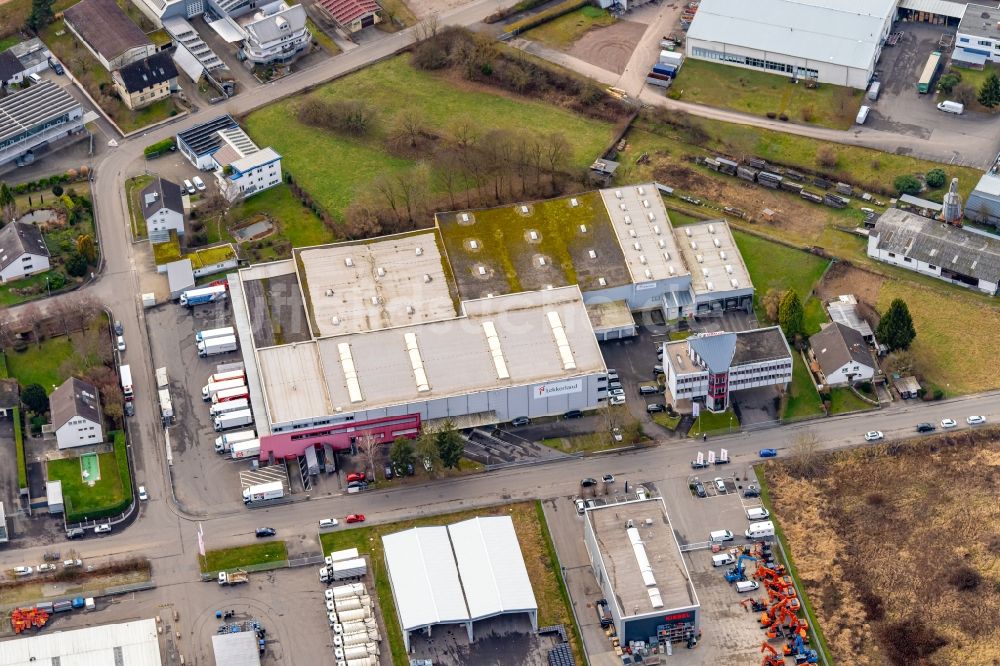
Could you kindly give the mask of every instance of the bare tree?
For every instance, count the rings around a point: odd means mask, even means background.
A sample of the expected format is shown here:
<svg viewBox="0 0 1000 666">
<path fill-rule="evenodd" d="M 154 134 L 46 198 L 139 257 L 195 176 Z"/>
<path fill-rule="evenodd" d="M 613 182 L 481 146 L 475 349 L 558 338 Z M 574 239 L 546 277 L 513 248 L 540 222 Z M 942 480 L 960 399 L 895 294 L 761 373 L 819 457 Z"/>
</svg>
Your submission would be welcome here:
<svg viewBox="0 0 1000 666">
<path fill-rule="evenodd" d="M 436 189 L 442 189 L 447 192 L 451 210 L 455 210 L 457 207 L 455 198 L 456 190 L 460 182 L 461 174 L 461 165 L 455 153 L 449 148 L 438 152 L 434 157 L 434 168 L 433 172 Z"/>
<path fill-rule="evenodd" d="M 415 28 L 417 36 L 417 40 L 421 41 L 433 38 L 438 34 L 439 28 L 438 16 L 435 14 L 425 18 L 419 22 Z"/>
<path fill-rule="evenodd" d="M 367 433 L 357 440 L 357 447 L 366 462 L 367 467 L 366 471 L 370 471 L 372 478 L 376 473 L 376 467 L 375 462 L 381 447 L 381 443 L 372 433 Z"/>
<path fill-rule="evenodd" d="M 399 195 L 406 212 L 408 223 L 413 224 L 421 211 L 425 210 L 430 190 L 430 170 L 427 164 L 422 162 L 412 169 L 396 175 Z"/>
<path fill-rule="evenodd" d="M 398 148 L 408 148 L 413 149 L 417 148 L 422 138 L 431 136 L 432 132 L 423 114 L 413 109 L 404 109 L 394 118 L 388 133 L 388 139 L 390 144 Z"/>
<path fill-rule="evenodd" d="M 820 449 L 820 441 L 815 432 L 810 429 L 805 429 L 796 434 L 792 444 L 792 457 L 789 464 L 796 473 L 804 477 L 813 477 L 821 471 L 823 455 Z"/>
<path fill-rule="evenodd" d="M 116 372 L 106 365 L 100 365 L 89 368 L 85 373 L 85 378 L 97 388 L 100 396 L 103 413 L 117 422 L 123 417 L 123 397 Z"/>
<path fill-rule="evenodd" d="M 393 213 L 398 222 L 400 219 L 400 203 L 396 180 L 392 177 L 384 173 L 377 176 L 371 185 L 373 191 L 379 195 L 384 201 L 386 205 Z"/>
<path fill-rule="evenodd" d="M 546 135 L 545 148 L 545 155 L 546 163 L 552 177 L 553 191 L 556 192 L 558 181 L 558 176 L 566 167 L 569 162 L 571 154 L 571 145 L 564 134 L 558 132 L 554 132 Z"/>
</svg>

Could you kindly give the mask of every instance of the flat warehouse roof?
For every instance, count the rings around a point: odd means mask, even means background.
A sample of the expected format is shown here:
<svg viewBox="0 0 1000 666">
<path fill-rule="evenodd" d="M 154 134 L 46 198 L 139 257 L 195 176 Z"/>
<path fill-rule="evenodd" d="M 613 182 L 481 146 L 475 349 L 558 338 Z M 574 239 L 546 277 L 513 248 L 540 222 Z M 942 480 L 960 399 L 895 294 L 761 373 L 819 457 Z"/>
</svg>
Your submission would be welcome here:
<svg viewBox="0 0 1000 666">
<path fill-rule="evenodd" d="M 569 378 L 600 372 L 604 369 L 603 359 L 578 288 L 574 286 L 536 292 L 524 292 L 462 303 L 465 315 L 442 321 L 327 338 L 312 342 L 258 350 L 272 422 L 284 422 L 342 412 L 349 412 Z"/>
<path fill-rule="evenodd" d="M 633 282 L 638 283 L 670 278 L 688 274 L 688 270 L 678 252 L 668 215 L 658 191 L 652 183 L 648 184 L 601 190 L 600 192 L 621 247 Z"/>
<path fill-rule="evenodd" d="M 738 46 L 832 64 L 867 70 L 873 65 L 882 37 L 882 31 L 887 19 L 895 10 L 897 0 L 756 0 L 752 2 L 738 2 L 731 0 L 702 0 L 688 32 L 688 39 Z"/>
<path fill-rule="evenodd" d="M 457 315 L 438 245 L 436 232 L 432 230 L 416 233 L 402 234 L 372 241 L 339 244 L 296 250 L 300 284 L 305 285 L 312 325 L 317 336 L 342 335 L 452 318 Z"/>
<path fill-rule="evenodd" d="M 34 666 L 57 663 L 62 666 L 160 666 L 161 662 L 156 623 L 152 618 L 116 624 L 100 625 L 87 628 L 46 633 L 0 642 L 0 666 Z"/>
<path fill-rule="evenodd" d="M 707 294 L 753 288 L 752 282 L 728 224 L 725 220 L 714 220 L 709 222 L 687 225 L 674 229 L 674 236 L 687 265 L 691 267 L 692 285 L 696 294 Z"/>
<path fill-rule="evenodd" d="M 609 601 L 619 604 L 622 616 L 628 617 L 698 605 L 698 601 L 661 498 L 611 504 L 586 511 L 586 518 L 590 521 L 600 548 L 604 567 L 615 595 Z M 633 526 L 631 531 L 626 527 L 630 520 Z"/>
<path fill-rule="evenodd" d="M 995 40 L 998 35 L 996 28 L 997 23 L 1000 22 L 1000 9 L 994 6 L 975 4 L 968 4 L 961 19 L 957 32 L 978 37 L 988 37 Z"/>
</svg>

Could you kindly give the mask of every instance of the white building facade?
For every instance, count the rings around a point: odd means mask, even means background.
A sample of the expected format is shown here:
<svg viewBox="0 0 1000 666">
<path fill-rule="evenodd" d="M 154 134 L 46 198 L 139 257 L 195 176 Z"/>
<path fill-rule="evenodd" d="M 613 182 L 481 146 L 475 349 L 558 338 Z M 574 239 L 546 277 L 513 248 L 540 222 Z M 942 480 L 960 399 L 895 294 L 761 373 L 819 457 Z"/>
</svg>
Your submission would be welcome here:
<svg viewBox="0 0 1000 666">
<path fill-rule="evenodd" d="M 283 2 L 274 2 L 264 7 L 253 16 L 253 20 L 241 25 L 246 35 L 240 53 L 242 58 L 259 65 L 290 62 L 309 46 L 312 36 L 306 25 L 306 12 L 302 5 L 290 6 Z"/>
<path fill-rule="evenodd" d="M 19 222 L 13 222 L 0 230 L 0 284 L 18 280 L 31 275 L 47 271 L 50 267 L 49 253 L 40 230 L 35 225 Z"/>
<path fill-rule="evenodd" d="M 264 149 L 255 151 L 228 164 L 222 165 L 215 172 L 223 195 L 231 201 L 241 197 L 245 198 L 282 183 L 281 156 L 269 147 Z"/>
<path fill-rule="evenodd" d="M 688 57 L 777 74 L 799 79 L 813 79 L 819 82 L 864 89 L 871 80 L 885 40 L 891 31 L 896 12 L 896 0 L 758 0 L 754 2 L 734 2 L 730 0 L 702 0 L 687 35 L 685 50 Z"/>
<path fill-rule="evenodd" d="M 76 378 L 71 377 L 53 391 L 50 397 L 50 409 L 53 429 L 56 435 L 58 449 L 63 449 L 96 444 L 104 442 L 102 419 L 97 389 L 92 385 Z"/>
</svg>

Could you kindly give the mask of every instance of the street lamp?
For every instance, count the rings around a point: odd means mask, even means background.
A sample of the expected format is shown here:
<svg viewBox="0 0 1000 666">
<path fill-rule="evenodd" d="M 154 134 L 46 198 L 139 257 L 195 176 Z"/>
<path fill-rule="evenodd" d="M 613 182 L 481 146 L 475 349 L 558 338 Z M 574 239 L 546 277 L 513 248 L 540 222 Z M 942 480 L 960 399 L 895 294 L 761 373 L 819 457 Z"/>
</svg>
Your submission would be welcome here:
<svg viewBox="0 0 1000 666">
<path fill-rule="evenodd" d="M 47 289 L 47 296 L 51 296 L 50 284 L 50 280 L 49 276 L 45 276 Z"/>
</svg>

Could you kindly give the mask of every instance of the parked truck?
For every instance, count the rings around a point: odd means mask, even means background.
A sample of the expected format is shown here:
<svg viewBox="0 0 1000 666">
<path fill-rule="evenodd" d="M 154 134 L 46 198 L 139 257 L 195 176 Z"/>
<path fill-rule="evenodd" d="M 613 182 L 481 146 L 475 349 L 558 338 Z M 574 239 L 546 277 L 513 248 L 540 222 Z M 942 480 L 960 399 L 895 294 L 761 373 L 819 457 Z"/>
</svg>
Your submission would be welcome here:
<svg viewBox="0 0 1000 666">
<path fill-rule="evenodd" d="M 236 400 L 249 397 L 249 392 L 247 386 L 239 387 L 216 392 L 212 397 L 212 403 L 216 404 Z"/>
<path fill-rule="evenodd" d="M 242 378 L 234 378 L 221 381 L 214 381 L 210 380 L 208 384 L 202 388 L 202 396 L 204 401 L 212 401 L 214 397 L 218 392 L 235 388 L 246 388 L 245 380 Z"/>
<path fill-rule="evenodd" d="M 250 440 L 234 443 L 231 447 L 231 455 L 232 459 L 243 459 L 258 456 L 260 453 L 260 442 L 258 438 Z"/>
<path fill-rule="evenodd" d="M 215 452 L 220 453 L 229 452 L 234 444 L 251 440 L 258 438 L 254 430 L 245 430 L 232 433 L 225 434 L 215 438 Z"/>
<path fill-rule="evenodd" d="M 247 570 L 236 570 L 231 572 L 220 571 L 218 575 L 218 583 L 223 586 L 247 583 L 249 578 Z"/>
<path fill-rule="evenodd" d="M 126 401 L 130 401 L 134 398 L 133 387 L 133 383 L 130 366 L 127 364 L 120 366 L 120 376 L 123 393 Z"/>
<path fill-rule="evenodd" d="M 235 365 L 241 366 L 239 369 L 236 369 L 224 371 L 218 371 L 207 378 L 207 383 L 217 383 L 237 379 L 244 381 L 245 379 L 245 371 L 242 367 L 243 363 L 232 364 Z M 220 365 L 217 369 L 224 367 Z"/>
<path fill-rule="evenodd" d="M 249 504 L 255 502 L 277 499 L 284 496 L 284 488 L 281 481 L 272 482 L 250 486 L 243 491 L 243 499 L 245 504 Z M 363 563 L 365 560 L 359 560 Z"/>
<path fill-rule="evenodd" d="M 253 417 L 251 409 L 246 409 L 234 412 L 230 412 L 214 418 L 214 429 L 218 432 L 235 428 L 249 425 L 253 423 Z"/>
<path fill-rule="evenodd" d="M 344 580 L 354 578 L 358 578 L 365 575 L 367 571 L 366 561 L 362 558 L 355 558 L 357 559 L 346 560 L 335 562 L 328 567 L 328 575 L 331 580 Z"/>
<path fill-rule="evenodd" d="M 245 398 L 241 399 L 213 404 L 210 409 L 210 415 L 213 417 L 220 416 L 223 414 L 250 409 L 249 401 Z"/>
<path fill-rule="evenodd" d="M 166 421 L 172 420 L 174 415 L 171 398 L 170 399 L 169 389 L 163 388 L 158 391 L 159 402 L 160 406 L 162 419 Z"/>
<path fill-rule="evenodd" d="M 191 308 L 195 306 L 223 300 L 227 297 L 226 288 L 225 284 L 188 290 L 181 294 L 179 301 L 182 306 Z"/>
<path fill-rule="evenodd" d="M 238 343 L 235 336 L 226 336 L 212 339 L 197 343 L 197 348 L 199 357 L 206 357 L 231 352 L 238 349 Z"/>
<path fill-rule="evenodd" d="M 200 331 L 195 334 L 195 338 L 196 342 L 200 342 L 214 338 L 230 336 L 235 336 L 235 328 L 231 327 L 225 327 Z"/>
</svg>

